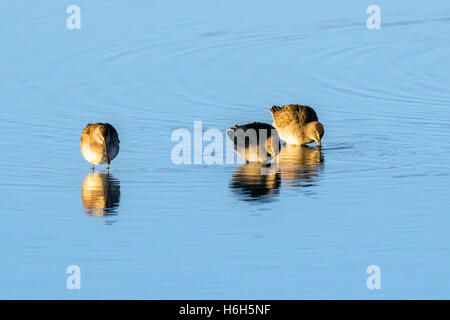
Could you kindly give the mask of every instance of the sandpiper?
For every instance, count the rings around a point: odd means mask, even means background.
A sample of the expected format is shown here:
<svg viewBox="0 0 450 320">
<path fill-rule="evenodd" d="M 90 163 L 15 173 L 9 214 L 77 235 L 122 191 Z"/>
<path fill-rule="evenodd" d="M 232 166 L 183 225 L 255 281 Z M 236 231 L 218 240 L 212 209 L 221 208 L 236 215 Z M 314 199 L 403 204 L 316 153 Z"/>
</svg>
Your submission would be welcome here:
<svg viewBox="0 0 450 320">
<path fill-rule="evenodd" d="M 86 161 L 92 164 L 93 171 L 95 165 L 103 164 L 107 163 L 107 168 L 109 171 L 110 162 L 116 157 L 119 152 L 119 139 L 118 134 L 114 127 L 107 123 L 98 123 L 94 124 L 88 124 L 84 129 L 81 136 L 81 142 L 80 144 L 81 152 Z"/>
<path fill-rule="evenodd" d="M 282 107 L 277 106 L 273 106 L 270 110 L 274 121 L 273 125 L 277 130 L 280 137 L 284 142 L 284 143 L 300 145 L 309 143 L 316 141 L 318 147 L 321 147 L 321 139 L 324 133 L 324 127 L 319 121 L 316 113 L 312 107 L 302 105 L 293 104 L 289 105 L 286 105 Z"/>
<path fill-rule="evenodd" d="M 238 155 L 245 159 L 247 163 L 251 162 L 256 163 L 261 163 L 266 164 L 275 159 L 279 152 L 281 147 L 279 137 L 274 127 L 269 124 L 257 122 L 249 123 L 250 124 L 232 126 L 226 133 L 233 142 L 234 149 Z"/>
</svg>

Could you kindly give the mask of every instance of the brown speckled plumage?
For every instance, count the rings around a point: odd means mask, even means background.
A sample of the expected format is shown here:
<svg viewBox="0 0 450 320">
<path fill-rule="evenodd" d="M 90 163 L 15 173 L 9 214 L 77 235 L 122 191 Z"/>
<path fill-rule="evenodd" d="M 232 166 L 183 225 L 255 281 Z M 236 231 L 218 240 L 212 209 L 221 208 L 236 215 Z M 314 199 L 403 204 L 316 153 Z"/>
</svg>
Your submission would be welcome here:
<svg viewBox="0 0 450 320">
<path fill-rule="evenodd" d="M 276 128 L 281 139 L 289 144 L 296 144 L 300 145 L 316 141 L 319 146 L 321 145 L 321 139 L 324 133 L 323 125 L 318 121 L 318 117 L 314 109 L 308 106 L 295 104 L 287 105 L 281 107 L 277 106 L 273 106 L 270 110 L 274 121 L 273 126 Z"/>
<path fill-rule="evenodd" d="M 108 164 L 108 169 L 111 161 L 116 157 L 119 152 L 120 148 L 119 144 L 120 142 L 116 129 L 111 125 L 107 123 L 96 123 L 94 124 L 88 124 L 84 129 L 81 136 L 80 146 L 81 152 L 86 161 L 90 162 L 93 166 L 100 164 Z"/>
</svg>

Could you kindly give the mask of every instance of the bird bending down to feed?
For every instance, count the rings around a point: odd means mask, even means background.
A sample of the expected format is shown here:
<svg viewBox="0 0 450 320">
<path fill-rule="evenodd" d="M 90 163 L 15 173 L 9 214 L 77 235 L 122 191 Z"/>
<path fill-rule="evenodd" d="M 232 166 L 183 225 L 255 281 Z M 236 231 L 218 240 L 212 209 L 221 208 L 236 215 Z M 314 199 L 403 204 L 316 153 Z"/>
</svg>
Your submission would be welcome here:
<svg viewBox="0 0 450 320">
<path fill-rule="evenodd" d="M 324 127 L 319 121 L 316 113 L 312 107 L 302 105 L 292 104 L 290 105 L 286 105 L 282 107 L 277 106 L 273 106 L 270 110 L 274 121 L 273 125 L 277 130 L 280 137 L 285 143 L 291 144 L 302 145 L 316 141 L 318 147 L 321 147 L 321 139 L 324 133 Z"/>
<path fill-rule="evenodd" d="M 269 124 L 256 122 L 248 123 L 250 124 L 232 126 L 227 132 L 227 134 L 232 141 L 234 149 L 238 155 L 245 159 L 248 164 L 250 162 L 267 164 L 276 158 L 280 151 L 281 146 L 278 134 L 274 127 Z"/>
<path fill-rule="evenodd" d="M 107 123 L 97 123 L 95 124 L 88 124 L 84 129 L 82 133 L 80 146 L 81 152 L 86 161 L 92 164 L 92 168 L 94 171 L 94 165 L 105 164 L 106 162 L 108 170 L 111 161 L 116 158 L 116 157 L 119 152 L 119 145 L 120 141 L 117 132 L 113 126 Z"/>
</svg>

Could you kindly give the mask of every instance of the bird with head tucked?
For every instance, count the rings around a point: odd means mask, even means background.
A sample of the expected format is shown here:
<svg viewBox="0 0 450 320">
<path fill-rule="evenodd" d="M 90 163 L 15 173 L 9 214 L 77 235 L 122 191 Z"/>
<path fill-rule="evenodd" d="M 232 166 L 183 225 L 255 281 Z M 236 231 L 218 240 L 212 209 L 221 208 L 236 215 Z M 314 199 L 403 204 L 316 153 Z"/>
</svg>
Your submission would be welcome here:
<svg viewBox="0 0 450 320">
<path fill-rule="evenodd" d="M 94 171 L 94 165 L 106 164 L 109 171 L 110 162 L 116 157 L 119 152 L 120 147 L 119 146 L 120 141 L 116 129 L 111 125 L 107 123 L 97 123 L 95 124 L 88 124 L 84 129 L 81 136 L 80 146 L 81 152 L 86 161 L 92 164 L 92 168 Z"/>
</svg>

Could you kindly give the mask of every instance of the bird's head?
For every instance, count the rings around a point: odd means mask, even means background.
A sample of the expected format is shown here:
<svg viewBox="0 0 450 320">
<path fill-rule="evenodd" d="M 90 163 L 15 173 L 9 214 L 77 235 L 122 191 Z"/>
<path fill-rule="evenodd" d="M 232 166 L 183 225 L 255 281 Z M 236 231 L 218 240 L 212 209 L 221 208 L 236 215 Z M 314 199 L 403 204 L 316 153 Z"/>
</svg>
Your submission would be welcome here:
<svg viewBox="0 0 450 320">
<path fill-rule="evenodd" d="M 319 122 L 318 121 L 314 121 L 307 124 L 306 132 L 308 137 L 309 138 L 314 141 L 316 141 L 318 147 L 322 146 L 321 145 L 321 138 L 323 137 L 324 133 L 324 129 L 323 125 Z"/>
</svg>

